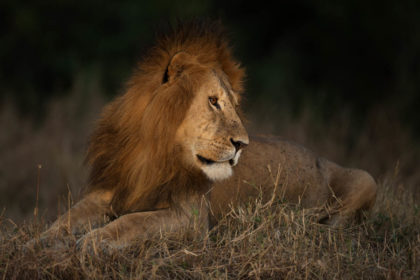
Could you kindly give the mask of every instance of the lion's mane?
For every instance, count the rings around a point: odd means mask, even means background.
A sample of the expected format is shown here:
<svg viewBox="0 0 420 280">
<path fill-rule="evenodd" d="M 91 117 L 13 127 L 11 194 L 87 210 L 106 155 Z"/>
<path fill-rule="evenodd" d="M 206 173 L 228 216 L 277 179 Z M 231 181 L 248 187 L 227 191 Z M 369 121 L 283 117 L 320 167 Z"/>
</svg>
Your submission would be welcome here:
<svg viewBox="0 0 420 280">
<path fill-rule="evenodd" d="M 183 151 L 174 141 L 176 131 L 183 120 L 195 93 L 201 82 L 205 69 L 214 69 L 223 71 L 229 79 L 233 90 L 241 94 L 244 71 L 234 59 L 220 23 L 208 22 L 191 22 L 179 24 L 169 32 L 158 37 L 156 46 L 151 49 L 139 64 L 137 70 L 128 82 L 126 92 L 106 107 L 96 129 L 91 137 L 87 157 L 87 161 L 91 168 L 88 185 L 88 192 L 102 190 L 114 192 L 111 207 L 117 216 L 132 211 L 142 211 L 169 207 L 179 194 L 186 194 L 199 186 L 203 188 L 208 187 L 210 182 L 199 172 L 181 164 L 180 155 Z M 180 69 L 181 73 L 175 82 L 168 82 L 168 67 L 173 57 L 180 52 L 185 52 L 195 58 L 195 67 L 188 67 L 188 60 Z"/>
</svg>

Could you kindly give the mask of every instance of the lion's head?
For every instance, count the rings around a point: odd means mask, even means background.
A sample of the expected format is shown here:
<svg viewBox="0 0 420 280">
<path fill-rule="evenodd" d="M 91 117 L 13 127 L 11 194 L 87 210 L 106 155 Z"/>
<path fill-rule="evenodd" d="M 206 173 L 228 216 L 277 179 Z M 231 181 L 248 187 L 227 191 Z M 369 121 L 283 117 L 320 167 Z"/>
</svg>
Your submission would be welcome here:
<svg viewBox="0 0 420 280">
<path fill-rule="evenodd" d="M 237 164 L 241 150 L 248 142 L 248 137 L 237 112 L 242 91 L 242 81 L 244 73 L 237 62 L 233 60 L 219 24 L 215 23 L 190 23 L 180 25 L 168 35 L 159 38 L 157 46 L 149 52 L 128 84 L 127 92 L 106 107 L 98 127 L 92 136 L 87 159 L 92 167 L 89 185 L 90 190 L 104 189 L 114 191 L 113 208 L 118 214 L 128 211 L 149 209 L 168 206 L 180 193 L 205 190 L 211 181 L 224 179 L 232 175 L 232 167 Z"/>
<path fill-rule="evenodd" d="M 183 160 L 186 165 L 197 167 L 204 172 L 210 180 L 218 180 L 225 179 L 232 174 L 232 167 L 236 165 L 240 156 L 241 149 L 248 144 L 248 136 L 236 111 L 239 105 L 239 94 L 233 91 L 228 79 L 222 71 L 205 67 L 198 64 L 190 67 L 202 68 L 194 73 L 201 71 L 200 76 L 200 83 L 194 94 L 191 104 L 186 114 L 175 135 L 175 142 L 182 147 L 183 152 Z M 185 61 L 191 59 L 189 54 L 179 53 L 174 59 Z"/>
</svg>

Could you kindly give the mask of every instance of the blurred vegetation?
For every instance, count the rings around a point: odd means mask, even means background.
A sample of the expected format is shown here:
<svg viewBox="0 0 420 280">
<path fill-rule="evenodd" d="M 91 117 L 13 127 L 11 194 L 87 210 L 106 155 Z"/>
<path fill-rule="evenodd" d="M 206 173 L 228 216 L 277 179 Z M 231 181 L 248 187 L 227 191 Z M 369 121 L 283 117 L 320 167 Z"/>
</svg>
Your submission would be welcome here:
<svg viewBox="0 0 420 280">
<path fill-rule="evenodd" d="M 420 131 L 420 116 L 417 112 L 420 102 L 420 53 L 420 4 L 417 0 L 395 1 L 291 1 L 282 3 L 280 8 L 275 4 L 264 3 L 259 6 L 255 1 L 188 1 L 137 1 L 131 0 L 112 2 L 89 0 L 78 2 L 65 0 L 27 1 L 3 0 L 0 4 L 0 81 L 1 99 L 13 99 L 23 113 L 39 116 L 44 110 L 44 104 L 54 95 L 66 94 L 79 73 L 99 75 L 106 93 L 111 96 L 118 93 L 145 48 L 152 44 L 155 30 L 159 24 L 192 17 L 221 18 L 232 34 L 232 41 L 238 57 L 248 69 L 248 104 L 258 102 L 273 112 L 286 109 L 298 113 L 303 104 L 309 105 L 319 112 L 321 118 L 327 119 L 343 109 L 349 110 L 356 124 L 361 123 L 367 111 L 377 106 L 388 106 L 397 112 L 396 116 L 416 131 Z"/>
</svg>

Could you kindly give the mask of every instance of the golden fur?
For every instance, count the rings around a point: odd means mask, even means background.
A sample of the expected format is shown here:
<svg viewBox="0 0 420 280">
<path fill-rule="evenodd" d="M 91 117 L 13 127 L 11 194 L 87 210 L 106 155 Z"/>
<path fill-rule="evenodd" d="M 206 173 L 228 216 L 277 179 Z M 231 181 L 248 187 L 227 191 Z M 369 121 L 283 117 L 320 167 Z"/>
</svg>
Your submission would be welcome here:
<svg viewBox="0 0 420 280">
<path fill-rule="evenodd" d="M 129 82 L 127 92 L 108 106 L 104 111 L 98 127 L 92 136 L 87 159 L 92 168 L 89 184 L 90 191 L 103 190 L 110 190 L 115 192 L 111 203 L 114 210 L 120 213 L 153 209 L 156 203 L 167 205 L 174 193 L 183 192 L 191 184 L 189 176 L 182 175 L 184 171 L 177 161 L 179 156 L 173 140 L 177 129 L 184 118 L 193 96 L 203 77 L 203 68 L 219 69 L 226 74 L 234 91 L 241 93 L 244 73 L 237 62 L 232 59 L 230 50 L 224 38 L 221 27 L 216 23 L 198 23 L 186 25 L 181 25 L 168 36 L 163 36 L 140 64 L 139 69 Z M 199 65 L 189 61 L 182 61 L 181 69 L 175 69 L 175 75 L 182 71 L 183 77 L 174 85 L 164 81 L 168 75 L 170 60 L 181 51 L 194 55 Z"/>
<path fill-rule="evenodd" d="M 232 57 L 230 48 L 218 23 L 195 23 L 180 25 L 168 35 L 160 38 L 156 46 L 146 56 L 128 84 L 126 93 L 107 106 L 91 139 L 87 159 L 91 168 L 88 191 L 83 199 L 56 221 L 48 231 L 43 234 L 44 239 L 63 232 L 83 234 L 78 242 L 79 246 L 87 246 L 94 240 L 105 239 L 107 244 L 118 247 L 160 231 L 179 231 L 194 224 L 205 230 L 209 227 L 209 213 L 215 222 L 229 210 L 230 205 L 234 206 L 254 198 L 262 191 L 264 201 L 275 195 L 307 207 L 326 207 L 319 221 L 334 224 L 341 224 L 361 210 L 371 208 L 376 194 L 376 184 L 369 174 L 360 170 L 343 168 L 327 160 L 319 158 L 302 147 L 274 138 L 252 138 L 248 148 L 248 136 L 238 116 L 238 108 L 243 86 L 244 71 Z M 222 180 L 231 174 L 233 169 L 234 174 L 228 180 Z M 91 227 L 98 228 L 85 234 Z"/>
</svg>

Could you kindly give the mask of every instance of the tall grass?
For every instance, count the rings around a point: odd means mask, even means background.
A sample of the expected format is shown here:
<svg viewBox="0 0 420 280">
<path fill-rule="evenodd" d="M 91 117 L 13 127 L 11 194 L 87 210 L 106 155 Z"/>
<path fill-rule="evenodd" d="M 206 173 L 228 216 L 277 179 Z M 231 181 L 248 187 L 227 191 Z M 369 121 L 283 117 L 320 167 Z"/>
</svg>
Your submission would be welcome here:
<svg viewBox="0 0 420 280">
<path fill-rule="evenodd" d="M 219 224 L 203 237 L 183 233 L 175 235 L 160 236 L 149 240 L 141 240 L 130 248 L 112 252 L 84 253 L 76 250 L 73 242 L 66 248 L 52 248 L 29 250 L 22 250 L 25 242 L 37 236 L 45 225 L 33 223 L 22 226 L 13 226 L 10 230 L 2 232 L 0 244 L 0 273 L 7 279 L 83 279 L 88 278 L 101 279 L 270 279 L 417 279 L 420 275 L 420 248 L 419 207 L 409 195 L 403 191 L 395 191 L 394 182 L 383 182 L 380 186 L 381 191 L 377 203 L 370 216 L 361 225 L 353 225 L 345 229 L 336 229 L 316 223 L 311 211 L 275 200 L 269 205 L 265 205 L 258 199 L 242 208 L 232 210 Z"/>
<path fill-rule="evenodd" d="M 18 117 L 11 107 L 4 105 L 0 112 L 0 127 L 5 133 L 0 134 L 0 206 L 5 209 L 0 213 L 0 279 L 83 279 L 87 278 L 110 279 L 268 279 L 418 279 L 420 275 L 420 210 L 419 195 L 420 175 L 418 171 L 419 148 L 402 125 L 384 108 L 375 108 L 356 131 L 345 111 L 328 121 L 320 121 L 309 107 L 297 116 L 284 112 L 266 119 L 260 112 L 251 112 L 248 125 L 250 131 L 276 133 L 309 147 L 317 153 L 345 165 L 363 168 L 374 174 L 379 186 L 377 202 L 369 216 L 361 225 L 351 225 L 345 229 L 336 229 L 316 223 L 311 211 L 275 199 L 270 205 L 264 205 L 257 197 L 254 202 L 232 211 L 205 236 L 190 234 L 165 235 L 147 240 L 141 240 L 130 248 L 112 252 L 84 253 L 76 250 L 72 239 L 67 247 L 26 250 L 24 244 L 39 235 L 56 215 L 71 206 L 73 200 L 77 200 L 85 181 L 86 171 L 82 164 L 88 136 L 104 102 L 98 84 L 88 84 L 79 80 L 69 98 L 52 101 L 44 123 L 37 124 Z"/>
</svg>

